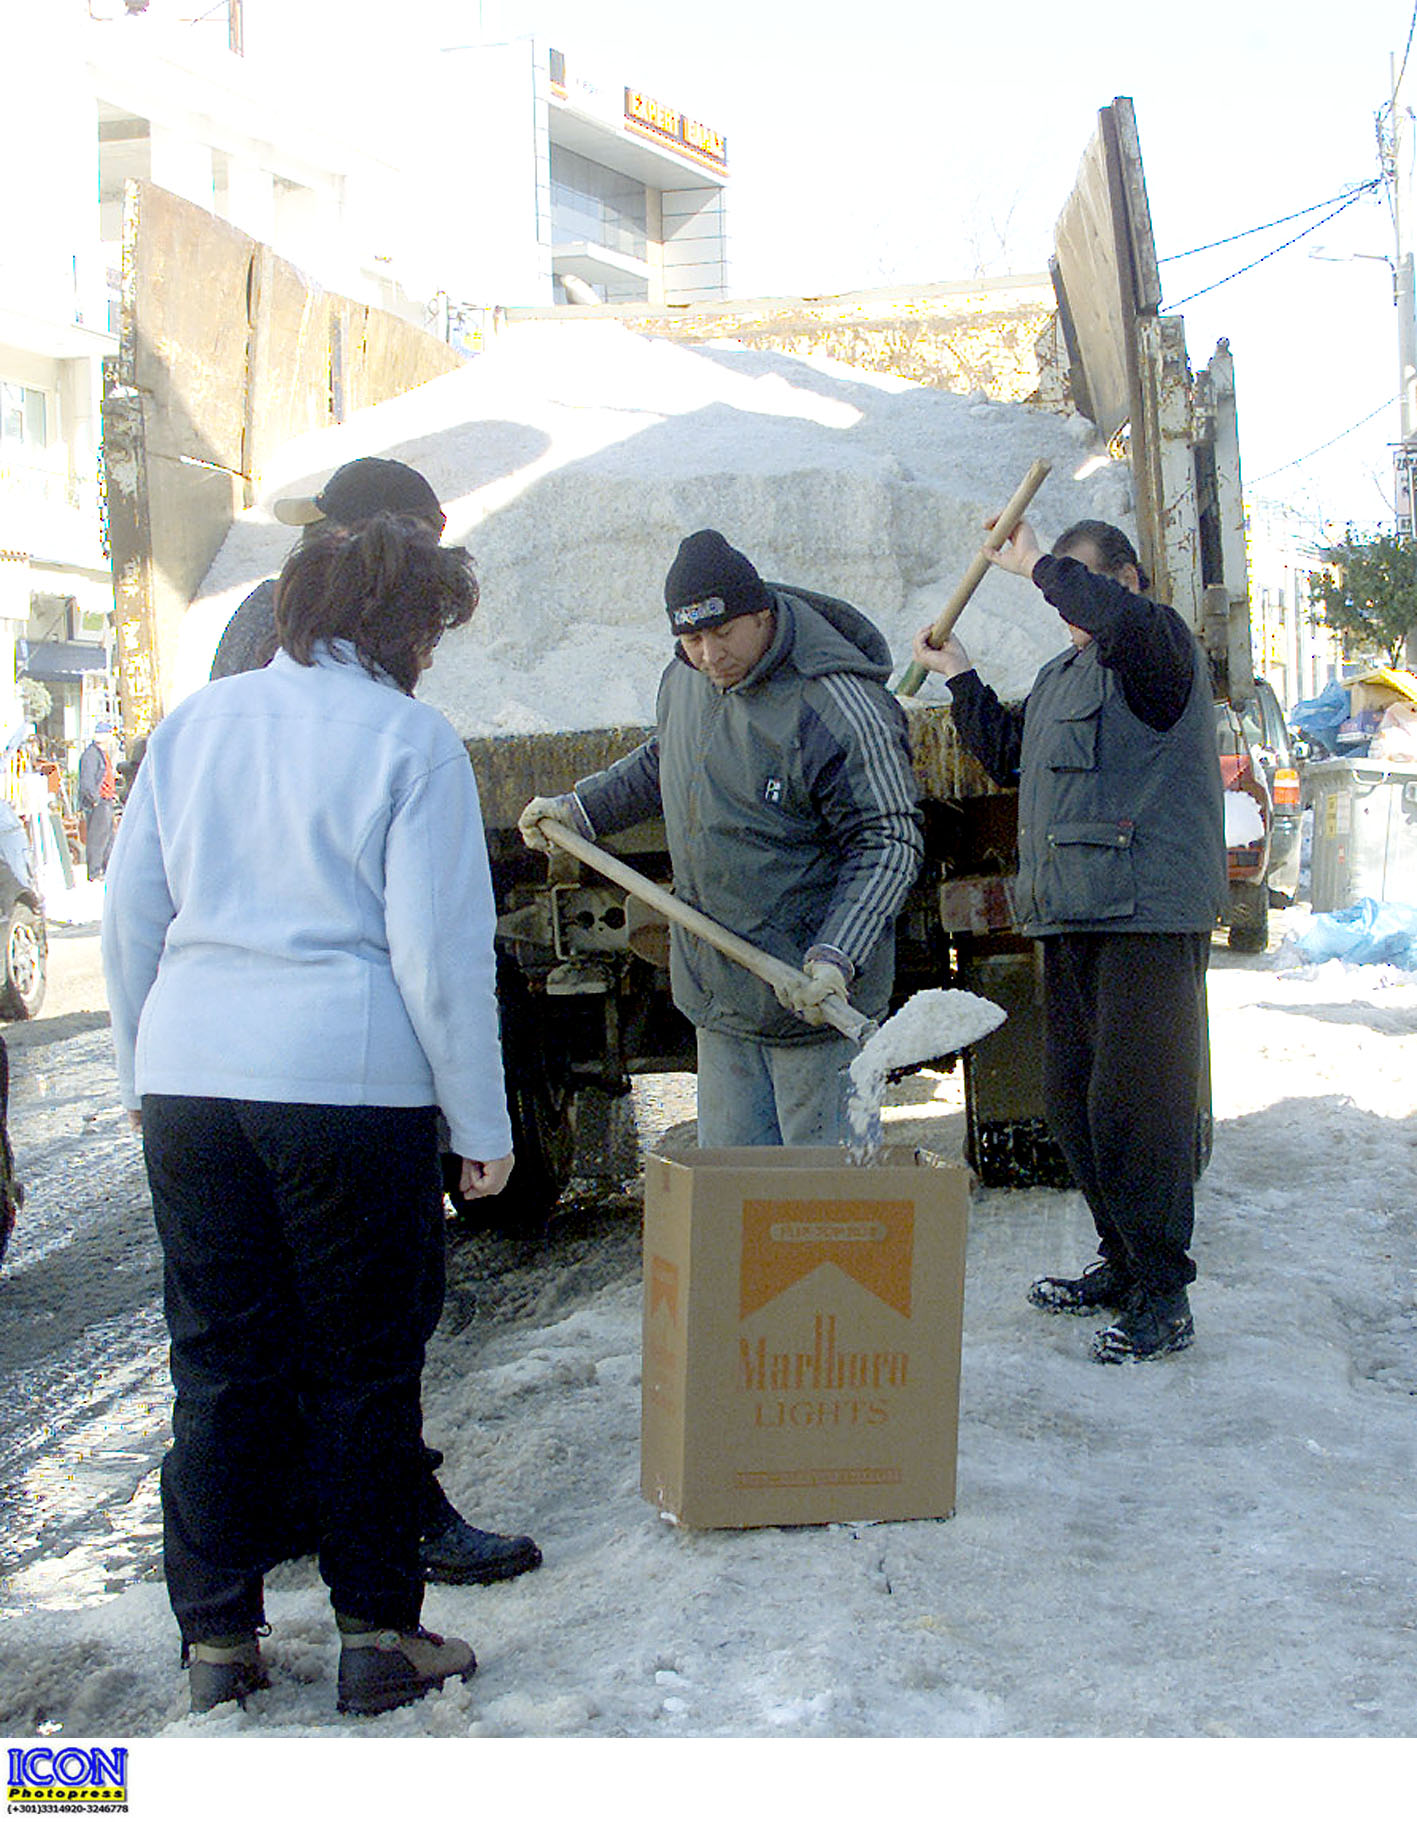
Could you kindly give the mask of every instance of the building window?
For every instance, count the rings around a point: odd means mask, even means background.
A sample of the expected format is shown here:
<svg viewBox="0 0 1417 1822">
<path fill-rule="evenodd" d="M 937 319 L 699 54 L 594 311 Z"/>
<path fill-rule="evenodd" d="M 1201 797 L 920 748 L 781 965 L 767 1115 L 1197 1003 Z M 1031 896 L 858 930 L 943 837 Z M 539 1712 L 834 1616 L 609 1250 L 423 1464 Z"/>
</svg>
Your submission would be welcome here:
<svg viewBox="0 0 1417 1822">
<path fill-rule="evenodd" d="M 50 412 L 47 396 L 43 390 L 0 379 L 0 489 L 12 500 L 59 505 L 64 502 L 64 477 L 51 473 L 46 454 L 49 440 Z"/>
<path fill-rule="evenodd" d="M 42 452 L 48 444 L 46 398 L 42 390 L 0 380 L 0 450 L 7 461 L 13 460 L 24 452 L 30 454 Z"/>
<path fill-rule="evenodd" d="M 644 261 L 647 254 L 647 201 L 645 185 L 553 143 L 550 150 L 552 244 L 587 242 Z"/>
</svg>

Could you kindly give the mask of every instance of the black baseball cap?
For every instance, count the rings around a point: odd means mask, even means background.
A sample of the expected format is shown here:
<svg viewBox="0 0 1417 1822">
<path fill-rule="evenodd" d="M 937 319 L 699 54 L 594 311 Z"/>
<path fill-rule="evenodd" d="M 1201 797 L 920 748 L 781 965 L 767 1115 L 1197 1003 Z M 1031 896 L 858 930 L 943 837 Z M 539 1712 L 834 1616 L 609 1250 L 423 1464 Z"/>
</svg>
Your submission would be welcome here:
<svg viewBox="0 0 1417 1822">
<path fill-rule="evenodd" d="M 442 507 L 428 481 L 412 467 L 390 458 L 358 458 L 338 468 L 316 495 L 277 500 L 272 507 L 275 518 L 286 525 L 303 526 L 329 520 L 346 525 L 358 524 L 382 512 L 404 513 L 445 524 Z"/>
</svg>

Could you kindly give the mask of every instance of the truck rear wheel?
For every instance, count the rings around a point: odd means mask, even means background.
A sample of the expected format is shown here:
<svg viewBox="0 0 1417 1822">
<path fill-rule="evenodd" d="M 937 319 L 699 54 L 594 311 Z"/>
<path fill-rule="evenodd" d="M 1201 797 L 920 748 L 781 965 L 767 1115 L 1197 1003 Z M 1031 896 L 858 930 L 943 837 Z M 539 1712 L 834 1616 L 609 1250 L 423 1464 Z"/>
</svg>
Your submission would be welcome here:
<svg viewBox="0 0 1417 1822">
<path fill-rule="evenodd" d="M 1061 1152 L 1042 1119 L 980 1120 L 977 1106 L 968 1094 L 965 1159 L 985 1188 L 1025 1189 L 1039 1187 L 1066 1189 L 1073 1187 L 1072 1178 Z"/>
<path fill-rule="evenodd" d="M 1268 946 L 1269 924 L 1269 893 L 1263 883 L 1236 882 L 1232 887 L 1227 941 L 1229 948 L 1238 953 L 1263 954 Z"/>
<path fill-rule="evenodd" d="M 523 976 L 510 962 L 499 961 L 498 986 L 504 1071 L 515 1161 L 507 1187 L 496 1197 L 467 1202 L 456 1190 L 456 1160 L 445 1160 L 445 1188 L 458 1220 L 466 1225 L 528 1235 L 541 1231 L 572 1175 L 576 1149 L 576 1098 L 569 1074 L 548 1040 L 542 999 L 532 993 Z"/>
<path fill-rule="evenodd" d="M 575 1177 L 618 1189 L 638 1175 L 641 1161 L 633 1093 L 609 1094 L 598 1088 L 582 1088 L 577 1097 L 575 1125 L 576 1146 Z"/>
</svg>

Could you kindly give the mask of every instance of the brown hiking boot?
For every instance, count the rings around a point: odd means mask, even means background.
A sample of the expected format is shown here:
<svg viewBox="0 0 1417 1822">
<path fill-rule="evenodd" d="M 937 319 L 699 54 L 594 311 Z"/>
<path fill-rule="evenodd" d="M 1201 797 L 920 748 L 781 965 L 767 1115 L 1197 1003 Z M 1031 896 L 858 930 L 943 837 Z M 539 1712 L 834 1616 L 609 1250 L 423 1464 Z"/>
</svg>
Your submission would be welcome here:
<svg viewBox="0 0 1417 1822">
<path fill-rule="evenodd" d="M 261 1660 L 258 1637 L 253 1634 L 226 1645 L 205 1641 L 193 1642 L 186 1647 L 185 1658 L 188 1671 L 191 1713 L 204 1713 L 227 1701 L 235 1701 L 244 1707 L 246 1696 L 268 1686 L 268 1678 Z"/>
<path fill-rule="evenodd" d="M 441 1636 L 422 1627 L 402 1632 L 392 1628 L 362 1631 L 345 1630 L 347 1622 L 342 1622 L 337 1707 L 340 1713 L 374 1715 L 419 1700 L 431 1690 L 441 1690 L 447 1677 L 471 1678 L 477 1666 L 472 1647 L 462 1639 Z"/>
</svg>

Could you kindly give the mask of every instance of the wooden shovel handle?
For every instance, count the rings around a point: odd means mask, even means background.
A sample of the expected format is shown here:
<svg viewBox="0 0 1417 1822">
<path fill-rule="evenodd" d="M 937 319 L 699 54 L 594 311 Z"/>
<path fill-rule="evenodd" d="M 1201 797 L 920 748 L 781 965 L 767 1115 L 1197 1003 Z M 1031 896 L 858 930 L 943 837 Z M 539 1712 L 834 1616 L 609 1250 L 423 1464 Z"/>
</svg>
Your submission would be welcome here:
<svg viewBox="0 0 1417 1822">
<path fill-rule="evenodd" d="M 761 950 L 624 863 L 619 858 L 549 817 L 538 824 L 543 834 L 559 848 L 592 867 L 642 901 L 689 930 L 772 987 L 805 984 L 809 977 L 802 971 Z M 832 995 L 820 1004 L 825 1021 L 858 1043 L 864 1043 L 875 1029 L 874 1022 L 849 1005 L 844 996 Z"/>
<path fill-rule="evenodd" d="M 1051 462 L 1040 459 L 1033 462 L 1020 485 L 985 537 L 983 547 L 972 560 L 961 582 L 927 634 L 927 644 L 938 650 L 949 636 L 968 602 L 991 567 L 986 551 L 1000 549 L 1016 529 L 1038 489 L 1051 470 Z M 918 661 L 912 660 L 896 686 L 895 694 L 906 696 L 917 693 L 928 672 Z"/>
</svg>

